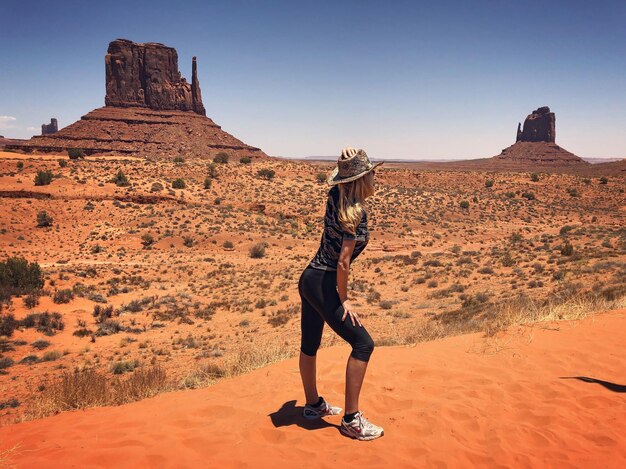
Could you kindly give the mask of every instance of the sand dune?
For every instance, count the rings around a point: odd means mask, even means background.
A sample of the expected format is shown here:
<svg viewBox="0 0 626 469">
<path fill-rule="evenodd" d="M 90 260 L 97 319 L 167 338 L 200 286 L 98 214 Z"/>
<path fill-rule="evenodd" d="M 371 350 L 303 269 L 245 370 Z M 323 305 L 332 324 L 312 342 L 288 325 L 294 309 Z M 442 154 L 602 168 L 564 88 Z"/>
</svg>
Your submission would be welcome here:
<svg viewBox="0 0 626 469">
<path fill-rule="evenodd" d="M 339 416 L 311 424 L 300 417 L 302 398 L 296 358 L 218 384 L 210 388 L 166 394 L 121 407 L 107 407 L 69 413 L 0 428 L 0 451 L 16 447 L 7 462 L 18 467 L 331 467 L 350 462 L 361 467 L 626 467 L 626 355 L 626 308 L 575 322 L 561 322 L 518 328 L 496 337 L 485 338 L 477 334 L 454 337 L 410 347 L 380 347 L 374 352 L 361 403 L 367 417 L 386 428 L 386 436 L 373 442 L 357 442 L 344 437 L 338 432 Z M 341 404 L 346 347 L 340 346 L 319 350 L 319 388 L 330 401 Z"/>
</svg>

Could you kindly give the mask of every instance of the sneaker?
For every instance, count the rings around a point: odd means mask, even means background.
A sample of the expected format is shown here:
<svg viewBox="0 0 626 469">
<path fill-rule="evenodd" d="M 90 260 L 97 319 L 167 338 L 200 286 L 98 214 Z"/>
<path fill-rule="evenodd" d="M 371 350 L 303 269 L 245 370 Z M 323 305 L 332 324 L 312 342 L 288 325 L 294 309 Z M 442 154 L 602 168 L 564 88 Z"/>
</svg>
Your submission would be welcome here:
<svg viewBox="0 0 626 469">
<path fill-rule="evenodd" d="M 323 397 L 322 399 L 322 403 L 319 407 L 315 407 L 307 403 L 304 408 L 303 413 L 304 418 L 309 419 L 315 419 L 327 416 L 341 414 L 342 408 L 338 407 L 334 407 L 327 403 Z"/>
<path fill-rule="evenodd" d="M 384 432 L 383 428 L 373 424 L 366 419 L 361 412 L 357 412 L 354 418 L 351 422 L 347 422 L 342 418 L 340 430 L 344 435 L 360 440 L 372 440 L 377 438 L 383 436 Z"/>
</svg>

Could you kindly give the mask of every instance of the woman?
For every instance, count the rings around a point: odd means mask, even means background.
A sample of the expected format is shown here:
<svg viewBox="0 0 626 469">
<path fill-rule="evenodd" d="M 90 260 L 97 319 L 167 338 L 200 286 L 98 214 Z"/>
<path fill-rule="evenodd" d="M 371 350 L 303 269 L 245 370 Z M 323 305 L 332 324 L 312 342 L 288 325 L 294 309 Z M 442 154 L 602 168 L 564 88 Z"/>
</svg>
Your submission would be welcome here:
<svg viewBox="0 0 626 469">
<path fill-rule="evenodd" d="M 383 429 L 367 421 L 359 409 L 359 395 L 369 359 L 374 347 L 374 343 L 349 300 L 347 288 L 350 264 L 364 249 L 369 240 L 365 199 L 374 194 L 374 168 L 383 162 L 372 165 L 365 151 L 352 148 L 345 148 L 327 182 L 332 186 L 328 194 L 323 232 L 319 249 L 301 275 L 298 286 L 302 303 L 301 320 L 301 336 L 300 371 L 307 403 L 303 412 L 305 418 L 312 419 L 341 413 L 342 408 L 330 406 L 318 393 L 316 385 L 316 353 L 320 345 L 324 322 L 353 347 L 348 361 L 346 372 L 345 410 L 340 429 L 343 434 L 359 440 L 369 440 L 383 436 Z"/>
</svg>

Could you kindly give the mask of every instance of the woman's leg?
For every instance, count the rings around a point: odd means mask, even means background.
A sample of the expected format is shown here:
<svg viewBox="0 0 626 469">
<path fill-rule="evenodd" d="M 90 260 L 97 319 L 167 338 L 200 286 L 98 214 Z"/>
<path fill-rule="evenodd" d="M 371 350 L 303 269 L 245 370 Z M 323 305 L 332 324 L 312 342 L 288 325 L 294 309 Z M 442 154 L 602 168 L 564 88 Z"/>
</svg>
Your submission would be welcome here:
<svg viewBox="0 0 626 469">
<path fill-rule="evenodd" d="M 324 324 L 324 320 L 304 296 L 303 288 L 303 277 L 308 274 L 306 272 L 301 275 L 298 287 L 302 302 L 301 315 L 301 341 L 299 365 L 300 372 L 305 394 L 306 403 L 310 404 L 314 404 L 318 402 L 319 396 L 316 385 L 316 354 L 320 345 Z"/>
<path fill-rule="evenodd" d="M 309 305 L 322 315 L 324 319 L 335 332 L 352 346 L 352 351 L 348 360 L 346 371 L 346 392 L 345 413 L 352 413 L 358 411 L 360 392 L 369 360 L 374 348 L 374 342 L 364 326 L 355 325 L 347 318 L 343 322 L 341 319 L 344 313 L 336 288 L 336 272 L 329 272 L 319 271 L 323 274 L 314 274 L 316 281 L 304 282 L 303 293 Z"/>
</svg>

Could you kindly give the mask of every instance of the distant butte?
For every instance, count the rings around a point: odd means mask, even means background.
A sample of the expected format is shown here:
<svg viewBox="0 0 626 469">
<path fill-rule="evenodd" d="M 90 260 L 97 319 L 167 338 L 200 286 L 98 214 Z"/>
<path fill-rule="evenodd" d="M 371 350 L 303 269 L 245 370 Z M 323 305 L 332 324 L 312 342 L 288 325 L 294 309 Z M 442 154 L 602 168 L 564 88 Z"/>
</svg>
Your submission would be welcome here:
<svg viewBox="0 0 626 469">
<path fill-rule="evenodd" d="M 202 100 L 197 71 L 196 57 L 192 58 L 192 80 L 189 84 L 178 69 L 178 56 L 175 49 L 159 43 L 138 44 L 123 38 L 110 42 L 105 58 L 106 80 L 105 106 L 94 110 L 85 115 L 78 121 L 52 134 L 37 136 L 23 142 L 7 143 L 6 148 L 28 152 L 58 152 L 80 147 L 87 154 L 126 154 L 158 159 L 171 159 L 177 156 L 209 158 L 224 150 L 234 156 L 267 156 L 260 149 L 246 144 L 224 131 L 207 116 Z"/>
<path fill-rule="evenodd" d="M 545 106 L 537 109 L 527 116 L 522 127 L 518 123 L 516 143 L 502 151 L 494 160 L 504 163 L 514 163 L 538 165 L 590 165 L 586 161 L 555 144 L 556 131 L 555 126 L 555 114 L 551 112 L 549 107 Z"/>
</svg>

